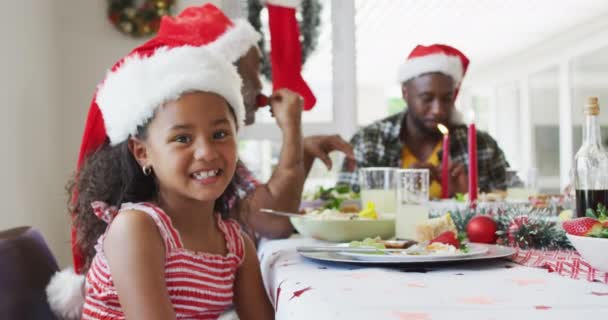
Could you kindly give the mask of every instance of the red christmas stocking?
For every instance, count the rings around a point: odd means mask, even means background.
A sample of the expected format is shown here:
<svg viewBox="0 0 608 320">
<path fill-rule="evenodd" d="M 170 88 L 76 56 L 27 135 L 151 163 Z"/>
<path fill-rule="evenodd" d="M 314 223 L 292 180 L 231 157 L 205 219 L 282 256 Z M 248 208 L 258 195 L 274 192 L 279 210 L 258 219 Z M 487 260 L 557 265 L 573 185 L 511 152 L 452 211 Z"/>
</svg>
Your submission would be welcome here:
<svg viewBox="0 0 608 320">
<path fill-rule="evenodd" d="M 270 0 L 267 4 L 269 16 L 269 23 L 271 38 L 271 54 L 273 89 L 287 88 L 300 94 L 304 99 L 304 110 L 311 110 L 316 103 L 316 98 L 304 80 L 301 75 L 302 63 L 302 58 L 299 27 L 295 15 L 299 1 L 292 1 Z"/>
</svg>

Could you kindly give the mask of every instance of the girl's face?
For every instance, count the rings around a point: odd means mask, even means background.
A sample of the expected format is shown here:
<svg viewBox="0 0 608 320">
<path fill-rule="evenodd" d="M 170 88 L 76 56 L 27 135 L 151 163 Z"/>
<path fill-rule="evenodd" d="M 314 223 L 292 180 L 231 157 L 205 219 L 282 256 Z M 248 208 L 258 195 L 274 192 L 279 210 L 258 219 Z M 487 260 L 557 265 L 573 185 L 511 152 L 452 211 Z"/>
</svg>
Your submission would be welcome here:
<svg viewBox="0 0 608 320">
<path fill-rule="evenodd" d="M 213 203 L 224 192 L 233 177 L 237 160 L 236 126 L 234 118 L 225 99 L 216 94 L 204 92 L 194 92 L 182 95 L 178 100 L 166 104 L 158 108 L 154 118 L 149 124 L 145 141 L 133 139 L 132 150 L 135 157 L 142 166 L 151 166 L 159 185 L 161 196 L 176 199 L 183 198 Z"/>
</svg>

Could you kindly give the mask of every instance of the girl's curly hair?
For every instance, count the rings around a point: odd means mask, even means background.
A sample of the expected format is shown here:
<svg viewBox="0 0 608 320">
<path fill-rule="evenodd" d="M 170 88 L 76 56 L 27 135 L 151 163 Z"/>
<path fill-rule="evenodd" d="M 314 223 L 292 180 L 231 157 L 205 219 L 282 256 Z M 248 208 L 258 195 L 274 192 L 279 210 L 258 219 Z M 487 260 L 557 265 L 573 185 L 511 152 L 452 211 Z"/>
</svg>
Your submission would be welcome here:
<svg viewBox="0 0 608 320">
<path fill-rule="evenodd" d="M 88 269 L 96 252 L 95 245 L 99 237 L 105 232 L 107 224 L 95 215 L 91 206 L 92 201 L 102 201 L 119 209 L 121 204 L 129 202 L 155 201 L 158 192 L 158 188 L 153 174 L 148 176 L 144 175 L 140 166 L 130 151 L 127 140 L 115 146 L 111 146 L 107 140 L 101 148 L 88 156 L 84 164 L 73 179 L 68 182 L 67 189 L 69 196 L 68 205 L 69 211 L 72 216 L 72 223 L 76 230 L 76 244 L 81 250 L 84 260 L 84 270 Z M 231 182 L 220 198 L 215 203 L 215 211 L 220 212 L 223 218 L 228 217 L 229 204 L 227 200 L 233 197 L 237 191 Z M 146 126 L 138 128 L 137 138 L 144 139 L 147 135 Z"/>
</svg>

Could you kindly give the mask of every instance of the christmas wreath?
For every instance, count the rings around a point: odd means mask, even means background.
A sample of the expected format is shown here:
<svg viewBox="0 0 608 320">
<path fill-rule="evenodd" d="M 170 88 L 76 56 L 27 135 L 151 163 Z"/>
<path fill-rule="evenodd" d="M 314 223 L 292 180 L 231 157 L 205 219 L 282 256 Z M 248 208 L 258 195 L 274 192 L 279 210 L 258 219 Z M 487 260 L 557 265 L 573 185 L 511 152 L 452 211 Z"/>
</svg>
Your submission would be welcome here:
<svg viewBox="0 0 608 320">
<path fill-rule="evenodd" d="M 318 41 L 320 21 L 320 14 L 322 7 L 319 0 L 302 0 L 298 19 L 301 37 L 300 41 L 302 50 L 302 64 L 304 64 L 309 55 L 313 52 L 316 47 Z M 267 79 L 271 80 L 271 66 L 269 53 L 265 47 L 265 37 L 262 28 L 262 24 L 260 14 L 264 6 L 260 0 L 248 0 L 248 20 L 253 27 L 262 35 L 258 45 L 262 54 L 261 72 Z"/>
<path fill-rule="evenodd" d="M 108 0 L 108 18 L 113 25 L 121 32 L 134 37 L 142 37 L 152 35 L 158 30 L 162 16 L 170 14 L 175 1 L 173 0 L 163 0 L 145 1 L 139 8 L 134 5 L 135 0 Z"/>
</svg>

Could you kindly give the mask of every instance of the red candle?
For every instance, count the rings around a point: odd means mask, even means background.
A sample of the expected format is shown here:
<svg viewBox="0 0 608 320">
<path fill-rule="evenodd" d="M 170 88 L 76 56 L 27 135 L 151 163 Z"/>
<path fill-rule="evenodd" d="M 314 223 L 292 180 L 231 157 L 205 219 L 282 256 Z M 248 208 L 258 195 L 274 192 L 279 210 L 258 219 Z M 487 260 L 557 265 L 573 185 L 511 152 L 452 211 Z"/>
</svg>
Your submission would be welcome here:
<svg viewBox="0 0 608 320">
<path fill-rule="evenodd" d="M 443 124 L 438 124 L 438 128 L 443 135 L 442 151 L 441 174 L 441 198 L 445 199 L 449 197 L 449 147 L 450 143 L 449 134 L 449 130 Z"/>
<path fill-rule="evenodd" d="M 468 148 L 469 162 L 468 179 L 469 201 L 472 208 L 476 206 L 478 187 L 478 178 L 477 155 L 476 130 L 476 128 L 473 123 L 469 125 L 468 132 Z"/>
</svg>

